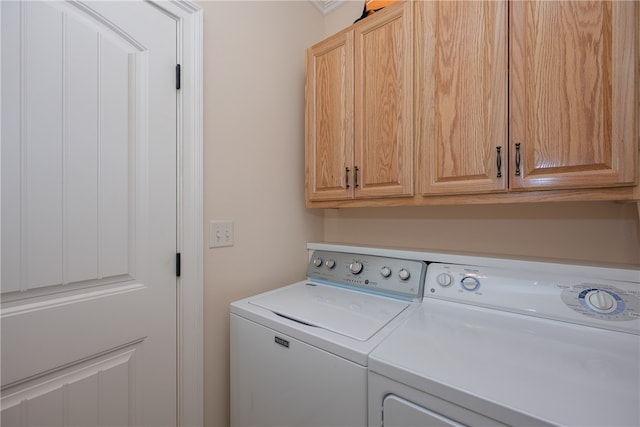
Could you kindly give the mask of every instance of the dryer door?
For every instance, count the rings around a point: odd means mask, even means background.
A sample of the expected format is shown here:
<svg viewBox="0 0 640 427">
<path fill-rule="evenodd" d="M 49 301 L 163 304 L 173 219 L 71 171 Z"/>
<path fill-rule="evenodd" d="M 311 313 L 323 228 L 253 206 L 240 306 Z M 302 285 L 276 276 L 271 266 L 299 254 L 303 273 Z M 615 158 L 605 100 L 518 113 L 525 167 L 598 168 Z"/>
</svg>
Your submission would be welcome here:
<svg viewBox="0 0 640 427">
<path fill-rule="evenodd" d="M 383 404 L 383 423 L 384 427 L 412 427 L 417 426 L 440 427 L 464 427 L 463 425 L 442 416 L 426 408 L 421 407 L 392 394 L 385 397 Z"/>
</svg>

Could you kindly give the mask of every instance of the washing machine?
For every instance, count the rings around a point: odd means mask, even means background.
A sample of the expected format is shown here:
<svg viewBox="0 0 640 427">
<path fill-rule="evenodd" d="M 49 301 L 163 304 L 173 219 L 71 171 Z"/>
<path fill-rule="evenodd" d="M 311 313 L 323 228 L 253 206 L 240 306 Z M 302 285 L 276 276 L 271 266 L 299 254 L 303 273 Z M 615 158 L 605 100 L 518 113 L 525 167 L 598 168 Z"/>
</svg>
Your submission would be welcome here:
<svg viewBox="0 0 640 427">
<path fill-rule="evenodd" d="M 367 425 L 367 369 L 369 353 L 416 309 L 420 307 L 427 264 L 421 261 L 363 254 L 316 250 L 310 257 L 306 280 L 231 303 L 230 312 L 230 372 L 231 426 L 252 426 L 325 426 L 354 427 Z"/>
<path fill-rule="evenodd" d="M 448 264 L 429 264 L 422 306 L 369 355 L 369 425 L 390 427 L 439 426 L 489 426 L 500 425 L 523 426 L 547 425 L 560 426 L 640 426 L 640 272 L 632 270 L 617 275 L 625 280 L 610 280 L 599 278 Z"/>
</svg>

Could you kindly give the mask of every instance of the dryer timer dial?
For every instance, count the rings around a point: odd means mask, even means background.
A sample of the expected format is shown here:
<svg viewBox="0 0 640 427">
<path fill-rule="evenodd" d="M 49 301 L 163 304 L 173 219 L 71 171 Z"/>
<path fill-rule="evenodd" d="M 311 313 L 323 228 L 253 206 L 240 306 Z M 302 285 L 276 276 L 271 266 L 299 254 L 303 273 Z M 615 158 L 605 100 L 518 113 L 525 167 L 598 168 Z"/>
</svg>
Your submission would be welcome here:
<svg viewBox="0 0 640 427">
<path fill-rule="evenodd" d="M 617 303 L 615 298 L 608 292 L 603 290 L 597 289 L 593 289 L 586 294 L 584 298 L 585 303 L 592 309 L 597 312 L 602 313 L 609 313 L 615 311 L 617 307 Z"/>
<path fill-rule="evenodd" d="M 562 290 L 561 294 L 561 298 L 565 305 L 576 312 L 591 318 L 607 321 L 637 321 L 640 316 L 640 299 L 637 293 L 628 291 L 623 289 L 608 285 L 588 283 L 582 283 Z"/>
</svg>

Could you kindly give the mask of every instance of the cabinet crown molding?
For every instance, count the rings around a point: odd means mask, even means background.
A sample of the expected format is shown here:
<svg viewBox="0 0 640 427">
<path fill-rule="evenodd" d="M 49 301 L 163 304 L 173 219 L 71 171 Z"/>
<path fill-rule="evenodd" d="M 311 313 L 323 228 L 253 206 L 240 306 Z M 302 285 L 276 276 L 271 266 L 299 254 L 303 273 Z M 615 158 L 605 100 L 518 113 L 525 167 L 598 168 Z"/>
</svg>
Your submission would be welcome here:
<svg viewBox="0 0 640 427">
<path fill-rule="evenodd" d="M 326 15 L 337 8 L 343 5 L 346 0 L 309 0 L 322 14 Z"/>
</svg>

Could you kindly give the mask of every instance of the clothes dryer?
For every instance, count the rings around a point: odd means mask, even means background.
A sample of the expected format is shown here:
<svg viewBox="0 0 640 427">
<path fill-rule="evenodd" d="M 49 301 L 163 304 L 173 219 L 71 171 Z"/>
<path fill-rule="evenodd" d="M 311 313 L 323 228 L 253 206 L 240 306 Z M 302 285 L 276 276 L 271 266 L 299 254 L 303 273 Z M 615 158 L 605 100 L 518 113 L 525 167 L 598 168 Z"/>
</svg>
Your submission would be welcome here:
<svg viewBox="0 0 640 427">
<path fill-rule="evenodd" d="M 548 274 L 464 265 L 429 264 L 423 305 L 371 353 L 369 364 L 369 425 L 373 427 L 527 425 L 582 426 L 639 426 L 640 422 L 640 287 L 637 270 L 625 281 L 580 276 Z"/>
</svg>

